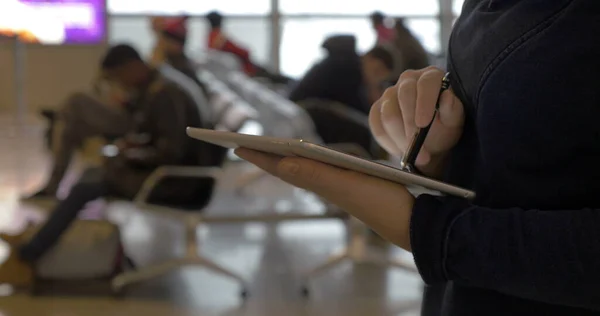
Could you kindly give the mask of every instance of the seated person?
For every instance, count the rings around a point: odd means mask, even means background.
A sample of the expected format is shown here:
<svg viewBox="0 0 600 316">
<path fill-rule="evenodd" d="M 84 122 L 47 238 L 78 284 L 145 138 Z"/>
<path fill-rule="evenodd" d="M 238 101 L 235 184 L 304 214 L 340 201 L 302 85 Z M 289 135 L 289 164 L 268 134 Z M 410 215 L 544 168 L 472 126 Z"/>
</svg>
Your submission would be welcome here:
<svg viewBox="0 0 600 316">
<path fill-rule="evenodd" d="M 401 73 L 410 69 L 420 69 L 425 68 L 430 65 L 428 53 L 419 40 L 406 25 L 404 19 L 396 19 L 394 29 L 395 31 L 393 40 L 385 46 L 387 48 L 393 53 L 395 66 L 391 80 L 395 83 L 398 79 Z"/>
<path fill-rule="evenodd" d="M 7 283 L 17 286 L 27 286 L 31 279 L 33 263 L 40 258 L 53 246 L 74 220 L 87 202 L 106 196 L 116 196 L 131 199 L 136 195 L 145 179 L 159 166 L 168 165 L 202 165 L 206 160 L 196 141 L 186 135 L 186 126 L 203 127 L 197 105 L 185 90 L 174 83 L 166 79 L 144 62 L 136 50 L 126 45 L 118 45 L 111 48 L 103 59 L 102 66 L 108 77 L 122 85 L 138 97 L 130 104 L 129 109 L 135 119 L 131 130 L 119 145 L 120 150 L 118 155 L 108 159 L 103 168 L 86 171 L 80 180 L 72 189 L 69 195 L 53 209 L 47 221 L 29 242 L 21 243 L 18 236 L 14 237 L 0 236 L 11 245 L 12 250 L 8 260 L 0 268 L 0 284 Z M 188 180 L 183 182 L 172 181 L 154 190 L 151 196 L 162 201 L 180 201 L 201 195 L 206 183 L 197 181 L 192 186 Z"/>
<path fill-rule="evenodd" d="M 245 73 L 250 76 L 254 76 L 257 70 L 250 58 L 250 52 L 246 49 L 232 41 L 222 30 L 223 16 L 219 13 L 214 11 L 207 14 L 206 18 L 210 26 L 210 34 L 209 32 L 207 47 L 210 49 L 216 50 L 232 54 L 238 58 L 242 64 Z"/>
<path fill-rule="evenodd" d="M 367 115 L 370 109 L 371 99 L 376 99 L 383 90 L 382 84 L 389 76 L 393 68 L 393 58 L 387 50 L 377 47 L 368 52 L 361 58 L 356 51 L 356 41 L 354 36 L 348 35 L 339 35 L 328 38 L 323 45 L 328 54 L 326 58 L 312 67 L 292 90 L 289 96 L 290 101 L 299 102 L 314 99 L 318 99 L 338 102 L 350 107 Z"/>
<path fill-rule="evenodd" d="M 157 39 L 156 45 L 153 52 L 152 63 L 155 66 L 159 66 L 165 62 L 194 81 L 202 90 L 205 95 L 209 94 L 207 89 L 203 83 L 198 79 L 196 65 L 185 55 L 185 47 L 188 33 L 186 23 L 188 18 L 187 16 L 175 18 L 154 18 L 152 23 Z"/>
<path fill-rule="evenodd" d="M 156 66 L 165 62 L 164 50 L 158 45 L 159 41 L 158 40 L 160 36 L 165 24 L 169 17 L 159 16 L 151 16 L 150 19 L 150 24 L 153 35 L 154 34 L 156 41 L 152 51 L 149 63 L 153 66 Z"/>
<path fill-rule="evenodd" d="M 370 17 L 373 29 L 375 30 L 377 38 L 377 45 L 385 45 L 392 42 L 395 37 L 395 29 L 386 25 L 386 16 L 381 12 L 377 11 L 372 13 Z"/>
<path fill-rule="evenodd" d="M 55 198 L 61 182 L 69 166 L 75 151 L 82 146 L 85 141 L 94 137 L 101 137 L 114 138 L 123 136 L 131 124 L 130 117 L 124 109 L 124 105 L 126 101 L 125 93 L 121 89 L 100 79 L 88 93 L 75 93 L 68 98 L 61 109 L 56 114 L 56 119 L 51 120 L 52 125 L 50 129 L 56 135 L 49 135 L 50 139 L 54 136 L 58 138 L 52 140 L 53 161 L 52 170 L 49 178 L 43 188 L 36 193 L 28 197 L 28 199 L 47 198 Z"/>
<path fill-rule="evenodd" d="M 262 77 L 267 79 L 274 83 L 281 84 L 288 84 L 292 80 L 284 75 L 274 73 L 263 67 L 252 62 L 250 56 L 250 51 L 235 43 L 223 33 L 222 26 L 224 17 L 219 12 L 214 11 L 207 14 L 206 18 L 210 26 L 210 34 L 209 32 L 207 47 L 211 49 L 224 52 L 229 53 L 237 57 L 242 64 L 243 70 L 248 76 L 255 77 Z"/>
</svg>

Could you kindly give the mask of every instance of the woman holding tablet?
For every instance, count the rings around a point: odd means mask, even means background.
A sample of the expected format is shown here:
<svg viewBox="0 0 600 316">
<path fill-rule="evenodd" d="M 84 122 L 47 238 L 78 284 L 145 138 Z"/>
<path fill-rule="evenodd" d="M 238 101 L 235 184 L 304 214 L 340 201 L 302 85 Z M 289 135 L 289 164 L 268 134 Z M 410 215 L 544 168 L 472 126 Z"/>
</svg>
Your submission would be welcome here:
<svg viewBox="0 0 600 316">
<path fill-rule="evenodd" d="M 442 94 L 439 111 L 415 165 L 422 174 L 476 191 L 474 202 L 455 197 L 411 196 L 403 186 L 361 174 L 340 169 L 302 158 L 280 158 L 243 149 L 237 151 L 240 156 L 292 184 L 314 192 L 345 209 L 395 244 L 412 252 L 424 281 L 444 296 L 437 302 L 425 300 L 424 311 L 430 315 L 600 315 L 600 133 L 600 92 L 597 73 L 600 68 L 600 43 L 594 30 L 600 30 L 600 2 L 587 0 L 467 0 L 451 37 L 448 58 L 451 88 Z M 373 132 L 382 145 L 392 153 L 402 155 L 416 129 L 426 126 L 431 119 L 444 72 L 434 68 L 405 72 L 398 82 L 372 107 L 370 119 Z"/>
</svg>

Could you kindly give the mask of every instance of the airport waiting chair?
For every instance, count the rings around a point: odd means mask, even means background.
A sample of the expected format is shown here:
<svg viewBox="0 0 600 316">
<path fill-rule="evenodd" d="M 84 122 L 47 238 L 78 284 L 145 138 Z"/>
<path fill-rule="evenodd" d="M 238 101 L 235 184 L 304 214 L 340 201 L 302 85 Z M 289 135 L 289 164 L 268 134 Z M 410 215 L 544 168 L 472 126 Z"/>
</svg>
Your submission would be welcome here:
<svg viewBox="0 0 600 316">
<path fill-rule="evenodd" d="M 206 268 L 216 273 L 230 278 L 238 282 L 241 286 L 240 294 L 244 299 L 248 294 L 246 281 L 241 277 L 200 254 L 196 231 L 199 225 L 203 223 L 237 223 L 247 221 L 259 221 L 279 218 L 270 216 L 249 218 L 239 217 L 204 217 L 203 211 L 210 201 L 214 189 L 223 173 L 221 168 L 227 156 L 228 150 L 220 147 L 199 141 L 197 145 L 206 147 L 207 151 L 213 153 L 210 163 L 211 167 L 187 166 L 165 166 L 157 169 L 145 182 L 135 200 L 135 204 L 139 209 L 149 211 L 157 215 L 170 218 L 181 222 L 185 228 L 186 254 L 182 257 L 173 259 L 154 265 L 123 273 L 114 278 L 112 283 L 114 291 L 119 292 L 127 285 L 145 281 L 182 267 L 191 266 L 197 266 Z M 215 119 L 216 129 L 236 132 L 252 123 L 256 122 L 257 112 L 245 102 L 236 96 L 223 85 L 219 87 L 219 82 L 208 74 L 211 84 L 214 93 L 212 101 L 213 112 L 218 113 Z M 166 180 L 175 178 L 184 179 L 203 179 L 206 183 L 193 199 L 185 201 L 152 201 L 152 192 Z M 218 101 L 223 104 L 213 104 Z"/>
<path fill-rule="evenodd" d="M 196 230 L 201 221 L 201 213 L 209 203 L 215 186 L 221 173 L 221 167 L 226 159 L 227 149 L 210 144 L 198 141 L 197 146 L 202 146 L 201 153 L 210 153 L 210 161 L 205 161 L 203 166 L 164 166 L 159 168 L 152 174 L 146 180 L 135 200 L 135 204 L 141 209 L 152 211 L 160 216 L 165 216 L 182 222 L 185 228 L 186 253 L 184 257 L 172 259 L 162 263 L 123 273 L 114 278 L 112 283 L 114 291 L 119 292 L 127 285 L 147 280 L 184 266 L 201 266 L 239 282 L 242 287 L 241 295 L 245 296 L 247 292 L 245 282 L 240 276 L 218 265 L 209 259 L 201 255 L 198 248 Z M 221 94 L 214 94 L 212 100 L 195 99 L 198 107 L 198 113 L 204 117 L 210 112 L 210 125 L 219 125 L 221 116 L 227 116 L 227 112 L 236 107 L 235 98 L 222 96 L 227 93 L 227 89 L 220 89 Z M 198 185 L 199 191 L 194 196 L 178 201 L 156 201 L 151 194 L 162 185 L 167 185 L 171 181 L 187 181 L 191 186 Z M 241 125 L 249 116 L 238 115 L 239 119 L 235 123 Z M 199 87 L 189 85 L 188 89 L 198 89 L 190 92 L 201 93 Z M 214 97 L 221 97 L 221 102 L 215 105 Z M 213 83 L 213 92 L 218 92 L 218 87 L 215 88 Z M 179 75 L 173 72 L 172 76 Z"/>
<path fill-rule="evenodd" d="M 319 143 L 323 143 L 332 148 L 367 159 L 380 158 L 382 151 L 372 137 L 368 124 L 368 118 L 363 114 L 350 110 L 342 104 L 329 102 L 325 106 L 322 101 L 308 102 L 302 107 L 286 99 L 239 72 L 232 72 L 228 78 L 228 84 L 249 102 L 253 104 L 262 117 L 269 117 L 269 126 L 267 134 L 279 137 L 301 138 Z M 361 222 L 355 218 L 338 214 L 336 215 L 347 218 L 345 222 L 348 237 L 346 247 L 338 253 L 332 255 L 322 264 L 304 274 L 302 278 L 303 285 L 301 290 L 303 295 L 309 296 L 309 281 L 345 261 L 351 261 L 355 263 L 374 263 L 389 268 L 397 268 L 415 273 L 419 273 L 413 262 L 400 260 L 384 256 L 378 257 L 367 251 L 367 238 L 372 232 Z M 267 174 L 258 169 L 255 173 L 242 176 L 237 181 L 236 187 L 240 190 Z"/>
<path fill-rule="evenodd" d="M 334 149 L 364 158 L 372 160 L 374 156 L 380 154 L 381 150 L 372 137 L 368 124 L 368 118 L 363 114 L 350 110 L 342 104 L 322 101 L 307 102 L 304 108 L 273 93 L 262 91 L 263 96 L 261 100 L 265 110 L 269 110 L 279 115 L 281 122 L 293 127 L 290 135 L 284 137 L 308 138 L 314 141 L 323 143 Z M 345 261 L 350 261 L 354 263 L 374 263 L 389 268 L 397 268 L 414 273 L 418 272 L 413 262 L 383 256 L 379 256 L 367 251 L 367 238 L 372 232 L 361 222 L 355 218 L 346 216 L 346 232 L 348 236 L 346 247 L 339 252 L 332 255 L 322 264 L 304 274 L 302 278 L 302 295 L 309 296 L 309 281 Z M 241 178 L 238 183 L 242 181 L 254 181 L 259 177 L 258 173 L 253 179 Z M 239 186 L 246 186 L 247 182 Z M 261 108 L 257 103 L 257 108 Z"/>
<path fill-rule="evenodd" d="M 267 127 L 266 134 L 281 137 L 301 138 L 318 143 L 323 143 L 334 149 L 368 159 L 380 159 L 384 157 L 385 153 L 372 138 L 368 124 L 368 119 L 364 114 L 350 110 L 342 104 L 336 103 L 328 104 L 325 111 L 321 106 L 323 101 L 307 103 L 302 107 L 274 92 L 240 72 L 234 71 L 229 74 L 226 81 L 231 88 L 254 106 L 262 120 L 268 119 L 264 123 Z M 374 263 L 387 268 L 397 268 L 414 273 L 418 273 L 417 269 L 413 262 L 384 256 L 376 256 L 371 252 L 367 252 L 367 238 L 372 232 L 363 223 L 356 219 L 339 212 L 328 212 L 330 217 L 333 213 L 339 218 L 345 219 L 347 242 L 345 248 L 332 255 L 322 264 L 310 270 L 302 276 L 302 292 L 303 296 L 309 296 L 309 283 L 313 279 L 345 261 L 350 261 L 354 263 Z M 239 192 L 251 183 L 261 178 L 266 174 L 261 169 L 255 172 L 245 175 L 238 179 L 236 186 Z M 346 126 L 336 131 L 338 124 Z"/>
<path fill-rule="evenodd" d="M 219 80 L 224 81 L 227 77 L 230 72 L 235 71 L 240 71 L 242 67 L 241 63 L 237 57 L 231 54 L 214 50 L 206 50 L 205 60 L 206 60 L 204 65 L 205 69 L 212 72 Z"/>
<path fill-rule="evenodd" d="M 354 142 L 350 136 L 343 139 L 330 139 L 326 141 L 322 138 L 318 131 L 310 114 L 304 109 L 293 102 L 272 91 L 265 86 L 257 83 L 252 79 L 241 73 L 233 72 L 230 76 L 229 82 L 233 86 L 237 87 L 236 91 L 242 91 L 248 99 L 253 100 L 255 107 L 260 114 L 261 122 L 265 127 L 265 134 L 285 138 L 293 138 L 302 139 L 316 143 L 323 144 L 341 151 L 361 156 L 367 155 L 370 151 L 365 151 L 363 146 Z M 243 189 L 252 183 L 264 177 L 267 174 L 260 170 L 256 170 L 242 176 L 238 179 L 236 184 L 237 192 L 241 193 Z"/>
<path fill-rule="evenodd" d="M 219 80 L 216 76 L 209 71 L 203 70 L 198 77 L 207 87 L 211 95 L 210 102 L 213 114 L 213 118 L 216 123 L 216 129 L 230 131 L 238 131 L 247 120 L 252 120 L 256 121 L 258 118 L 258 112 L 250 105 L 242 99 L 226 85 Z"/>
<path fill-rule="evenodd" d="M 385 152 L 374 139 L 370 130 L 367 116 L 341 103 L 324 100 L 309 100 L 298 103 L 307 112 L 315 126 L 316 132 L 325 144 L 354 144 L 366 151 L 363 156 L 372 158 L 378 160 L 385 158 Z"/>
<path fill-rule="evenodd" d="M 199 79 L 205 84 L 209 91 L 211 96 L 211 102 L 215 119 L 218 122 L 214 129 L 219 130 L 244 133 L 246 134 L 259 135 L 263 135 L 263 127 L 259 121 L 259 113 L 249 104 L 241 98 L 226 85 L 219 80 L 210 71 L 204 70 L 199 73 Z M 228 160 L 233 161 L 241 161 L 232 151 L 228 151 Z"/>
<path fill-rule="evenodd" d="M 183 257 L 171 259 L 151 266 L 139 267 L 135 270 L 123 273 L 115 277 L 112 281 L 113 290 L 119 294 L 126 286 L 155 278 L 177 269 L 185 267 L 203 267 L 218 274 L 229 278 L 239 283 L 241 287 L 240 294 L 244 299 L 247 295 L 247 282 L 239 275 L 223 267 L 201 254 L 197 239 L 197 228 L 201 223 L 208 222 L 202 214 L 211 199 L 213 190 L 222 174 L 221 167 L 173 166 L 166 166 L 157 169 L 145 182 L 141 190 L 135 199 L 135 203 L 138 208 L 182 223 L 184 227 L 185 241 L 185 247 L 186 251 Z M 153 203 L 151 199 L 151 192 L 157 188 L 164 180 L 173 178 L 204 179 L 209 181 L 209 185 L 204 186 L 204 192 L 198 192 L 196 200 L 189 200 L 184 203 Z"/>
<path fill-rule="evenodd" d="M 339 103 L 323 101 L 311 101 L 304 104 L 305 109 L 314 123 L 318 134 L 326 144 L 340 144 L 331 146 L 335 149 L 367 159 L 373 160 L 375 155 L 380 153 L 381 151 L 371 134 L 368 123 L 368 118 L 364 115 L 348 108 L 344 105 Z M 415 273 L 419 273 L 412 262 L 377 255 L 367 251 L 367 237 L 372 233 L 362 222 L 351 216 L 345 223 L 348 237 L 346 247 L 339 252 L 330 256 L 323 264 L 314 268 L 303 276 L 303 283 L 302 292 L 304 296 L 309 296 L 309 284 L 310 280 L 320 275 L 328 270 L 345 261 L 350 261 L 356 264 L 365 263 L 377 264 L 387 268 L 397 268 Z"/>
<path fill-rule="evenodd" d="M 231 88 L 235 92 L 255 108 L 260 114 L 260 120 L 265 128 L 265 134 L 279 137 L 296 138 L 302 138 L 308 140 L 315 140 L 314 127 L 306 113 L 294 103 L 288 100 L 257 81 L 240 72 L 232 72 L 228 77 L 227 83 Z"/>
</svg>

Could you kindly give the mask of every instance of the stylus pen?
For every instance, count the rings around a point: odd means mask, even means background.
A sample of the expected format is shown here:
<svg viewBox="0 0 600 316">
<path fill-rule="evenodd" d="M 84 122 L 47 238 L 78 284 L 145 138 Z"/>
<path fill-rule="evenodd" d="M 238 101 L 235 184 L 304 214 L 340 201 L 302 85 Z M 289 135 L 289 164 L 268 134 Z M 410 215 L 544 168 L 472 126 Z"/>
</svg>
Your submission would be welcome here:
<svg viewBox="0 0 600 316">
<path fill-rule="evenodd" d="M 439 92 L 434 111 L 433 116 L 430 122 L 426 127 L 418 129 L 413 138 L 401 162 L 401 167 L 405 170 L 413 172 L 413 170 L 416 159 L 424 143 L 428 133 L 439 111 L 440 104 L 440 100 L 443 92 L 450 87 L 450 73 L 446 73 L 442 80 L 442 84 Z"/>
</svg>

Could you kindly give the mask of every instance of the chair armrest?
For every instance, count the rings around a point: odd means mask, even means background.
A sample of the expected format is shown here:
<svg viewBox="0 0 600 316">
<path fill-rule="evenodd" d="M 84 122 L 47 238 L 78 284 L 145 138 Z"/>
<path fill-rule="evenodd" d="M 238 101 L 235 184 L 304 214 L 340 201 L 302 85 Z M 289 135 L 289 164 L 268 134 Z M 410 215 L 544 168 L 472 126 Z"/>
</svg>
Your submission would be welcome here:
<svg viewBox="0 0 600 316">
<path fill-rule="evenodd" d="M 164 166 L 156 169 L 144 182 L 140 190 L 134 200 L 137 205 L 144 205 L 148 203 L 148 197 L 153 190 L 163 179 L 168 177 L 191 178 L 211 178 L 216 179 L 220 177 L 223 173 L 221 169 L 217 167 L 205 167 L 183 166 Z"/>
</svg>

